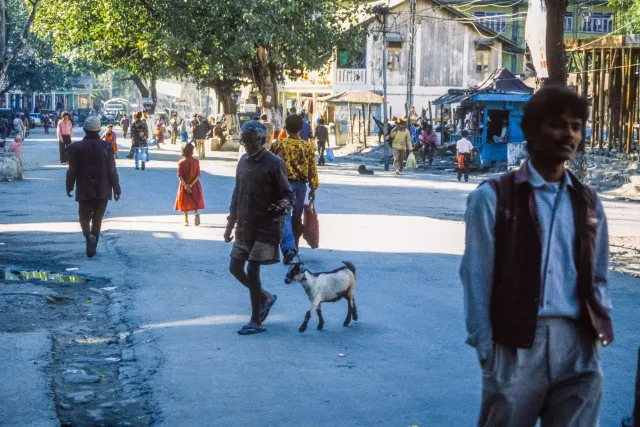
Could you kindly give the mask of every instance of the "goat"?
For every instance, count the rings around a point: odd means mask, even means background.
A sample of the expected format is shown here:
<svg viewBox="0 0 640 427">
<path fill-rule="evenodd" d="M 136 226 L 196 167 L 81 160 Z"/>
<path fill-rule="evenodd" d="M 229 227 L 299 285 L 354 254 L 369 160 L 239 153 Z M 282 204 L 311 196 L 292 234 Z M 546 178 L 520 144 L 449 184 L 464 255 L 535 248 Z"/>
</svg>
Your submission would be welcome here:
<svg viewBox="0 0 640 427">
<path fill-rule="evenodd" d="M 324 302 L 336 302 L 344 297 L 348 302 L 348 312 L 345 320 L 343 326 L 347 327 L 352 319 L 356 321 L 358 320 L 357 310 L 354 297 L 356 281 L 356 268 L 351 262 L 343 262 L 344 266 L 330 272 L 314 273 L 307 269 L 301 261 L 291 266 L 285 278 L 285 283 L 299 282 L 304 289 L 311 303 L 311 308 L 306 314 L 303 322 L 298 331 L 303 333 L 307 328 L 308 323 L 313 312 L 315 311 L 319 317 L 318 330 L 322 330 L 324 325 L 324 321 L 321 310 L 321 304 Z"/>
</svg>

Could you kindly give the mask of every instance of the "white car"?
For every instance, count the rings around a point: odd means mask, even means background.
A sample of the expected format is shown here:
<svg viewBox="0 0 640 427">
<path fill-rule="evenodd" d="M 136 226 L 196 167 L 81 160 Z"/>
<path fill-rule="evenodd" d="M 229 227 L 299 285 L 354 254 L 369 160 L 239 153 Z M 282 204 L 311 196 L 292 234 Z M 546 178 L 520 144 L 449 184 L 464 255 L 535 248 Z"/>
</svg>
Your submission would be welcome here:
<svg viewBox="0 0 640 427">
<path fill-rule="evenodd" d="M 42 126 L 42 121 L 41 123 L 40 115 L 37 113 L 30 113 L 29 115 L 32 120 L 33 118 L 33 122 L 36 124 L 34 125 L 38 127 Z"/>
</svg>

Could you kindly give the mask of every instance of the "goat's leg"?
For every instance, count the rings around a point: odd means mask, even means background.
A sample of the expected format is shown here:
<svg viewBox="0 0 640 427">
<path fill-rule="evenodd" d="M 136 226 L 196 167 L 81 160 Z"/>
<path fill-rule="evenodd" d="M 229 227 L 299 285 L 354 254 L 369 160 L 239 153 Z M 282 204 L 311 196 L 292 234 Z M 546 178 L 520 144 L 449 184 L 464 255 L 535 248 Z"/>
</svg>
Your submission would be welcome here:
<svg viewBox="0 0 640 427">
<path fill-rule="evenodd" d="M 300 331 L 301 333 L 306 331 L 308 325 L 308 321 L 309 321 L 311 316 L 311 312 L 309 309 L 306 314 L 303 322 L 299 329 L 299 333 Z"/>
<path fill-rule="evenodd" d="M 317 311 L 320 305 L 320 302 L 314 301 L 311 304 L 311 309 L 306 313 L 305 318 L 302 324 L 299 329 L 299 332 L 303 332 L 307 329 L 308 323 L 311 317 L 313 312 Z"/>
<path fill-rule="evenodd" d="M 351 302 L 352 308 L 352 316 L 353 320 L 358 321 L 357 307 L 356 306 L 355 302 L 355 298 L 352 298 L 350 304 Z"/>
<path fill-rule="evenodd" d="M 348 312 L 345 320 L 343 324 L 344 327 L 347 327 L 350 323 L 352 316 L 352 307 L 351 303 L 349 299 L 347 299 L 348 303 Z"/>
<path fill-rule="evenodd" d="M 324 321 L 321 310 L 321 306 L 319 305 L 316 311 L 319 318 L 319 322 L 317 328 L 318 331 L 322 330 L 324 325 Z"/>
</svg>

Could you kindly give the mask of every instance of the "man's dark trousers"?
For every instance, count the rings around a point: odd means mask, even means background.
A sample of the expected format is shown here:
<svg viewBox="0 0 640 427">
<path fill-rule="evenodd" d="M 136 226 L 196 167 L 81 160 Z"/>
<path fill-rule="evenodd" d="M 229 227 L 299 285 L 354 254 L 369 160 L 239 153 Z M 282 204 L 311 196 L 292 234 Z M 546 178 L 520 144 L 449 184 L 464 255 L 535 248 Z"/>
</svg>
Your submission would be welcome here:
<svg viewBox="0 0 640 427">
<path fill-rule="evenodd" d="M 106 209 L 108 203 L 108 199 L 89 199 L 91 200 L 80 201 L 78 202 L 79 206 L 79 219 L 82 231 L 86 239 L 88 239 L 89 235 L 94 235 L 98 242 L 102 222 Z"/>
<path fill-rule="evenodd" d="M 62 142 L 59 141 L 60 162 L 62 163 L 66 163 L 68 161 L 67 148 L 71 142 L 71 137 L 68 135 L 61 135 Z"/>
<path fill-rule="evenodd" d="M 469 178 L 470 153 L 465 153 L 464 155 L 463 153 L 464 159 L 464 166 L 462 169 L 458 167 L 458 173 L 457 177 L 458 181 L 460 181 L 463 173 L 464 171 L 465 182 L 468 182 Z"/>
<path fill-rule="evenodd" d="M 319 155 L 319 159 L 318 164 L 321 165 L 325 165 L 325 158 L 324 156 L 326 144 L 327 141 L 318 141 L 317 143 Z"/>
<path fill-rule="evenodd" d="M 306 183 L 302 181 L 290 181 L 291 188 L 295 196 L 295 204 L 293 208 L 291 216 L 285 219 L 285 223 L 284 230 L 281 241 L 281 249 L 283 254 L 287 251 L 291 250 L 298 251 L 300 237 L 302 236 L 303 231 L 302 216 L 304 208 L 304 204 L 306 195 Z"/>
</svg>

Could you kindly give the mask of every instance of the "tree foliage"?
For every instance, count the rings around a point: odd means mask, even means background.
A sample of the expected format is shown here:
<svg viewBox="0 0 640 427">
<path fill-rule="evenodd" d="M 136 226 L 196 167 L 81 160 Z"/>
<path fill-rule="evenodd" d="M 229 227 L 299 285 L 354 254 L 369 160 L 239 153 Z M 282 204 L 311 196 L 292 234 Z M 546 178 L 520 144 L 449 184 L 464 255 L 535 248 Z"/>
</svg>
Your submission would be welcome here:
<svg viewBox="0 0 640 427">
<path fill-rule="evenodd" d="M 52 36 L 55 41 L 56 50 L 71 61 L 81 60 L 104 65 L 112 69 L 123 69 L 130 73 L 145 98 L 149 93 L 155 98 L 154 82 L 157 77 L 167 71 L 168 58 L 163 41 L 164 33 L 158 22 L 153 20 L 145 1 L 139 0 L 112 0 L 106 1 L 84 0 L 42 0 L 42 10 L 38 17 L 34 27 L 39 34 Z"/>
<path fill-rule="evenodd" d="M 617 8 L 617 12 L 615 18 L 615 30 L 624 33 L 631 33 L 636 34 L 640 32 L 640 3 L 636 0 L 609 0 L 609 6 Z"/>
<path fill-rule="evenodd" d="M 50 40 L 38 38 L 32 35 L 29 39 L 27 45 L 17 55 L 8 69 L 4 86 L 0 92 L 0 96 L 14 89 L 19 89 L 25 92 L 47 92 L 63 88 L 66 83 L 66 77 L 72 69 L 67 63 L 60 63 L 53 53 L 52 44 Z"/>
<path fill-rule="evenodd" d="M 22 52 L 26 44 L 32 24 L 33 24 L 40 0 L 0 0 L 0 89 L 5 85 L 5 79 L 12 63 Z"/>
</svg>

